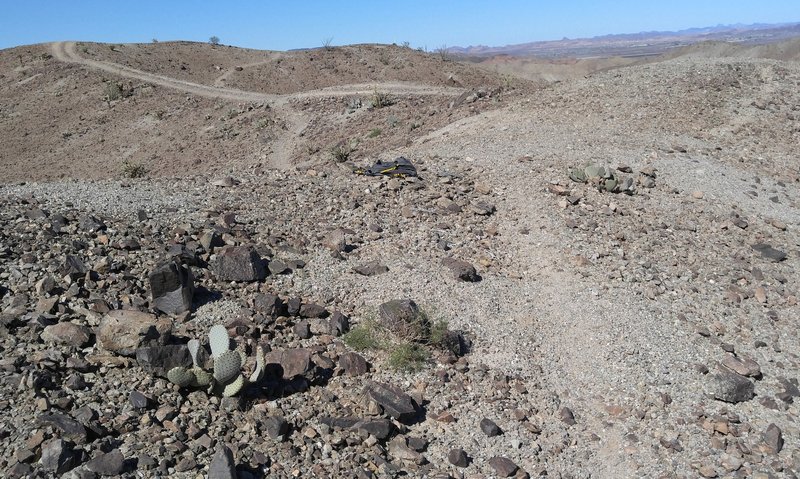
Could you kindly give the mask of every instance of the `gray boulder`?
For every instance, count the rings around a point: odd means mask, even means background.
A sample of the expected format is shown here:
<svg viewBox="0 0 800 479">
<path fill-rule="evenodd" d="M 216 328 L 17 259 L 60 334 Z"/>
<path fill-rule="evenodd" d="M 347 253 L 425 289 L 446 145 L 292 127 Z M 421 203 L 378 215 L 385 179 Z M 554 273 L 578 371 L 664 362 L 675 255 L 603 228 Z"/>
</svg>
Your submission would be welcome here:
<svg viewBox="0 0 800 479">
<path fill-rule="evenodd" d="M 192 273 L 188 268 L 172 261 L 160 265 L 149 274 L 149 280 L 154 309 L 172 315 L 180 314 L 191 310 L 192 300 L 194 289 L 194 281 Z"/>
</svg>

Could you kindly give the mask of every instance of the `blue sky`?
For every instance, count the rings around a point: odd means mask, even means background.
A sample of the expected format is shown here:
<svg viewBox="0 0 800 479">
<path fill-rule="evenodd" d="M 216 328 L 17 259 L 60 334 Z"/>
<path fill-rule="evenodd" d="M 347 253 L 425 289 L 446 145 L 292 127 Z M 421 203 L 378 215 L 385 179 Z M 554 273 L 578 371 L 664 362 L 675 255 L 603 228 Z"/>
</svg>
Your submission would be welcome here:
<svg viewBox="0 0 800 479">
<path fill-rule="evenodd" d="M 409 43 L 414 47 L 464 46 L 481 44 L 495 46 L 533 41 L 657 30 L 672 30 L 721 24 L 800 22 L 800 0 L 672 0 L 668 1 L 536 0 L 459 1 L 411 0 L 390 1 L 302 0 L 267 1 L 145 0 L 125 1 L 103 0 L 0 0 L 0 48 L 59 40 L 77 40 L 122 43 L 175 40 L 207 41 L 214 34 L 224 43 L 245 47 L 278 50 L 321 46 L 325 39 L 331 38 L 334 45 L 357 43 Z"/>
</svg>

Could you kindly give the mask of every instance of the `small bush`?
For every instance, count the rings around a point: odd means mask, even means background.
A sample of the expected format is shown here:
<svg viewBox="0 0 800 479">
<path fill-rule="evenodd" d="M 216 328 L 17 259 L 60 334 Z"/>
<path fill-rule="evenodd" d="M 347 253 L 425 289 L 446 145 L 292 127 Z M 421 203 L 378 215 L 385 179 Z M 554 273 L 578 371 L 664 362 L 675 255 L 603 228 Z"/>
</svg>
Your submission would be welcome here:
<svg viewBox="0 0 800 479">
<path fill-rule="evenodd" d="M 352 142 L 343 141 L 334 146 L 330 149 L 330 153 L 334 161 L 341 163 L 345 162 L 349 160 L 351 155 L 356 149 Z"/>
<path fill-rule="evenodd" d="M 213 45 L 217 45 L 221 42 L 220 41 L 219 37 L 215 36 L 211 36 L 209 39 L 209 43 Z"/>
<path fill-rule="evenodd" d="M 394 345 L 387 359 L 387 364 L 393 369 L 407 371 L 415 371 L 420 369 L 428 359 L 428 352 L 423 345 L 411 343 L 402 343 Z"/>
<path fill-rule="evenodd" d="M 374 138 L 378 136 L 382 133 L 382 130 L 380 128 L 376 128 L 372 130 L 371 130 L 368 135 L 368 138 Z"/>
<path fill-rule="evenodd" d="M 446 62 L 450 60 L 451 56 L 449 51 L 447 45 L 443 45 L 441 46 L 435 50 L 435 52 L 443 62 Z"/>
<path fill-rule="evenodd" d="M 378 109 L 390 106 L 394 104 L 394 100 L 385 92 L 380 92 L 376 89 L 373 93 L 371 99 L 371 103 L 372 107 Z"/>
<path fill-rule="evenodd" d="M 114 82 L 108 82 L 105 87 L 104 92 L 104 100 L 108 102 L 114 101 L 120 99 L 123 95 L 123 87 L 120 83 Z"/>
<path fill-rule="evenodd" d="M 142 164 L 138 163 L 133 163 L 128 160 L 124 160 L 122 164 L 122 174 L 127 178 L 140 178 L 146 176 L 148 170 Z"/>
<path fill-rule="evenodd" d="M 437 345 L 441 345 L 446 335 L 449 330 L 449 326 L 447 321 L 439 319 L 433 322 L 430 328 L 430 334 L 428 340 L 429 344 L 439 346 Z"/>
<path fill-rule="evenodd" d="M 372 320 L 366 320 L 354 328 L 353 328 L 343 336 L 344 342 L 350 347 L 358 351 L 364 351 L 370 349 L 376 349 L 380 347 L 381 343 L 378 337 L 378 325 Z"/>
</svg>

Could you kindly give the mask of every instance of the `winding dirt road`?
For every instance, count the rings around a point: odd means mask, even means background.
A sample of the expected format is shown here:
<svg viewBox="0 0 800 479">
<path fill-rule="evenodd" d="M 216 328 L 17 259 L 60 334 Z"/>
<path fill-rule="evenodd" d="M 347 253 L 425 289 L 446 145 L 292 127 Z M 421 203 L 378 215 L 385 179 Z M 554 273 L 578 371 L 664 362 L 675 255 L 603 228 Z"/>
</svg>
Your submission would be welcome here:
<svg viewBox="0 0 800 479">
<path fill-rule="evenodd" d="M 80 56 L 77 51 L 75 41 L 54 42 L 51 46 L 55 58 L 62 62 L 78 64 L 90 68 L 129 78 L 133 78 L 156 85 L 204 97 L 234 101 L 263 103 L 268 103 L 275 112 L 284 119 L 287 125 L 285 133 L 273 143 L 270 158 L 271 165 L 282 170 L 293 167 L 292 158 L 296 140 L 309 124 L 309 119 L 306 114 L 291 107 L 290 100 L 300 99 L 368 95 L 377 90 L 394 95 L 439 96 L 459 96 L 466 90 L 460 88 L 444 87 L 437 87 L 412 83 L 390 82 L 354 84 L 331 87 L 292 94 L 269 94 L 201 84 L 177 79 L 140 70 L 116 63 L 94 60 Z"/>
</svg>

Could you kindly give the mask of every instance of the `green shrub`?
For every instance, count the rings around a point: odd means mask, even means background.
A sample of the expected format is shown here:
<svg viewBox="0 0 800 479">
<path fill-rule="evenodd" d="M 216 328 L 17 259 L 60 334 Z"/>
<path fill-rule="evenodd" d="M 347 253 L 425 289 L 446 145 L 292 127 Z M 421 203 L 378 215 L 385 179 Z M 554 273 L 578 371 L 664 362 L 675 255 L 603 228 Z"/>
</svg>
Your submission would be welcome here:
<svg viewBox="0 0 800 479">
<path fill-rule="evenodd" d="M 371 103 L 372 107 L 378 109 L 390 106 L 394 104 L 394 100 L 388 94 L 384 92 L 380 92 L 376 89 L 373 93 L 371 99 Z"/>
<path fill-rule="evenodd" d="M 124 160 L 122 164 L 122 174 L 127 178 L 139 178 L 143 177 L 147 175 L 148 171 L 141 163 L 133 163 L 128 160 Z"/>
<path fill-rule="evenodd" d="M 382 133 L 382 130 L 380 128 L 376 128 L 372 130 L 371 130 L 367 136 L 369 137 L 367 138 L 374 138 L 378 136 Z"/>
<path fill-rule="evenodd" d="M 358 351 L 364 351 L 370 349 L 378 349 L 381 345 L 378 332 L 378 326 L 373 320 L 367 319 L 357 326 L 353 328 L 343 336 L 344 342 L 350 347 Z"/>
<path fill-rule="evenodd" d="M 429 355 L 427 350 L 423 345 L 407 342 L 393 345 L 392 349 L 387 359 L 387 363 L 393 370 L 414 371 L 421 369 L 427 360 Z"/>
<path fill-rule="evenodd" d="M 347 141 L 342 141 L 330 149 L 330 153 L 334 161 L 341 163 L 345 162 L 349 160 L 351 155 L 356 149 L 355 145 L 351 142 Z"/>
</svg>

